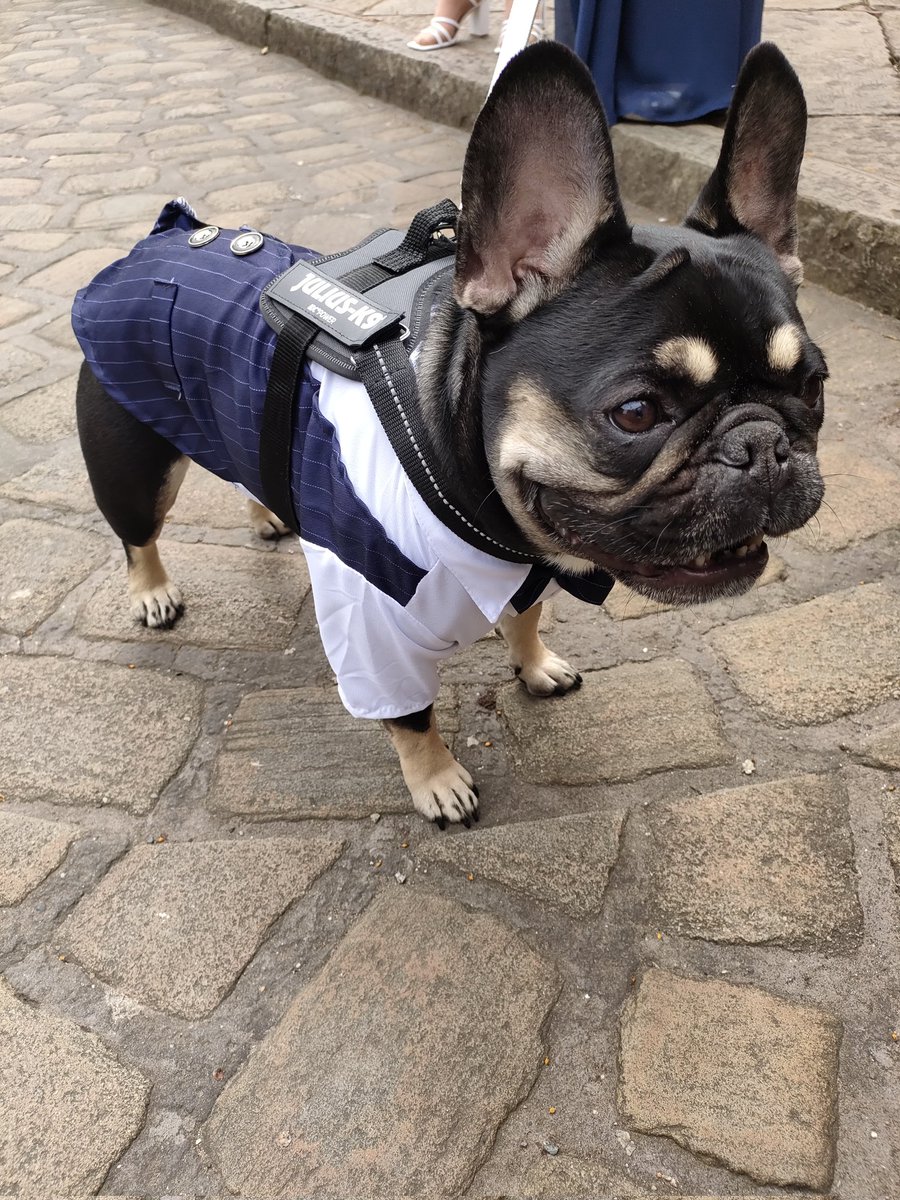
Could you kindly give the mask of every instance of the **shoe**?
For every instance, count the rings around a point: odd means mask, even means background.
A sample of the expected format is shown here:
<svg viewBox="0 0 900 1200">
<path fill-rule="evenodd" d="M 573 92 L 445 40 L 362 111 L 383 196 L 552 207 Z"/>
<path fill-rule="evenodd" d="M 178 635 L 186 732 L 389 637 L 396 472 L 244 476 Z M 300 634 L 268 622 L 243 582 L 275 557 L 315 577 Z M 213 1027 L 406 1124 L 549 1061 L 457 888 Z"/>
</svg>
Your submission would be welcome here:
<svg viewBox="0 0 900 1200">
<path fill-rule="evenodd" d="M 489 21 L 490 17 L 489 0 L 466 0 L 469 6 L 459 20 L 443 16 L 434 16 L 426 27 L 418 33 L 417 38 L 406 43 L 407 47 L 419 51 L 431 51 L 444 49 L 456 44 L 459 40 L 459 33 L 462 21 L 465 17 L 470 15 L 469 31 L 472 36 L 486 36 L 489 31 Z M 435 40 L 425 43 L 419 41 L 424 36 L 430 36 Z"/>
<path fill-rule="evenodd" d="M 541 4 L 539 11 L 532 25 L 528 40 L 527 45 L 532 45 L 542 40 L 545 40 L 547 36 L 543 22 L 544 8 L 543 4 Z M 501 51 L 508 24 L 508 20 L 504 19 L 501 25 L 500 37 L 494 51 L 498 55 Z"/>
</svg>

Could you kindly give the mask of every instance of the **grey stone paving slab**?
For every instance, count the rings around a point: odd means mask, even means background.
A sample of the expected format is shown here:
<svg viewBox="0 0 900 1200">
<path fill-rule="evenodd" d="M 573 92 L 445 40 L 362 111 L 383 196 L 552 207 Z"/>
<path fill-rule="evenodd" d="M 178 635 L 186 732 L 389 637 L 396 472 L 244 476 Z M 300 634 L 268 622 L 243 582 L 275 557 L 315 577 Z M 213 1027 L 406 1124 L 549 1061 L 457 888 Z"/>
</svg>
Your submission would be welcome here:
<svg viewBox="0 0 900 1200">
<path fill-rule="evenodd" d="M 857 421 L 862 414 L 861 399 L 868 415 L 870 403 L 896 399 L 900 390 L 900 344 L 897 340 L 894 322 L 856 310 L 852 319 L 841 320 L 838 308 L 842 301 L 823 291 L 809 289 L 805 297 L 801 292 L 801 306 L 824 349 L 832 376 L 827 385 L 826 403 L 832 416 L 843 408 L 844 424 L 852 419 L 851 429 L 855 435 L 863 432 Z M 872 144 L 871 153 L 873 158 L 881 152 L 881 140 Z M 897 154 L 900 171 L 900 147 L 891 147 Z M 876 450 L 872 457 L 878 462 L 881 457 Z M 835 437 L 842 432 L 838 427 Z M 883 131 L 883 122 L 877 123 Z"/>
<path fill-rule="evenodd" d="M 180 489 L 174 506 L 167 518 L 167 522 L 176 525 L 190 525 L 214 529 L 227 529 L 250 528 L 246 501 L 233 486 L 200 467 L 192 464 Z"/>
<path fill-rule="evenodd" d="M 69 353 L 63 360 L 64 364 L 71 370 L 78 370 L 80 358 L 80 350 L 71 325 L 71 319 L 68 312 L 63 312 L 61 315 L 41 326 L 40 331 L 41 340 L 52 347 L 61 348 Z"/>
<path fill-rule="evenodd" d="M 70 845 L 79 834 L 79 828 L 71 824 L 34 818 L 21 813 L 0 812 L 0 905 L 16 905 L 63 862 Z"/>
<path fill-rule="evenodd" d="M 20 381 L 37 371 L 43 364 L 42 360 L 38 355 L 23 347 L 6 343 L 4 347 L 3 359 L 0 363 L 0 387 L 5 387 L 10 384 L 19 385 Z"/>
<path fill-rule="evenodd" d="M 790 54 L 792 64 L 802 79 L 809 109 L 816 114 L 900 114 L 900 80 L 893 68 L 883 34 L 876 16 L 868 11 L 842 12 L 795 12 L 781 10 L 768 12 L 765 22 L 765 36 L 775 41 Z"/>
<path fill-rule="evenodd" d="M 401 776 L 397 755 L 379 721 L 357 720 L 344 710 L 335 688 L 272 689 L 245 694 L 222 743 L 207 805 L 215 811 L 265 817 L 361 817 L 377 812 L 410 812 L 412 803 Z M 452 748 L 459 724 L 455 691 L 445 686 L 436 704 L 436 717 L 443 736 Z"/>
<path fill-rule="evenodd" d="M 557 907 L 576 918 L 596 915 L 602 908 L 610 872 L 617 858 L 623 813 L 596 812 L 536 821 L 523 822 L 448 837 L 431 839 L 421 846 L 419 857 L 426 862 L 443 862 L 517 890 L 542 903 Z"/>
<path fill-rule="evenodd" d="M 96 1036 L 83 1031 L 71 1022 L 18 1000 L 4 981 L 0 980 L 0 1013 L 4 1050 L 0 1058 L 0 1191 L 27 1200 L 45 1200 L 49 1196 L 79 1196 L 96 1194 L 111 1165 L 139 1131 L 151 1085 L 137 1069 L 116 1059 Z"/>
<path fill-rule="evenodd" d="M 40 229 L 50 221 L 54 214 L 54 210 L 51 205 L 38 203 L 25 203 L 0 209 L 0 230 L 11 231 L 28 231 Z"/>
<path fill-rule="evenodd" d="M 84 231 L 93 229 L 114 230 L 124 229 L 134 223 L 135 213 L 152 211 L 160 198 L 157 193 L 148 191 L 140 193 L 115 194 L 98 198 L 85 200 L 79 207 L 72 220 L 75 228 Z M 198 116 L 207 115 L 198 112 Z"/>
<path fill-rule="evenodd" d="M 885 825 L 889 854 L 894 874 L 896 891 L 900 897 L 900 803 L 895 792 L 887 806 Z"/>
<path fill-rule="evenodd" d="M 104 195 L 115 192 L 148 187 L 155 183 L 159 175 L 158 169 L 146 165 L 138 167 L 115 171 L 100 170 L 90 173 L 70 175 L 65 181 L 62 190 L 67 193 L 80 196 L 93 194 Z M 125 113 L 121 116 L 127 121 L 134 119 L 138 114 Z M 109 113 L 97 114 L 105 124 L 109 122 Z M 77 269 L 81 270 L 84 264 L 79 264 Z M 90 124 L 86 118 L 85 125 Z M 84 282 L 92 276 L 88 275 Z"/>
<path fill-rule="evenodd" d="M 111 573 L 87 602 L 77 620 L 77 630 L 86 637 L 124 641 L 156 641 L 226 648 L 278 649 L 287 645 L 310 585 L 302 550 L 297 545 L 293 555 L 252 548 L 235 548 L 201 544 L 193 545 L 160 539 L 160 555 L 171 577 L 180 588 L 185 602 L 185 612 L 172 630 L 150 630 L 140 624 L 131 613 L 124 556 L 121 568 Z"/>
<path fill-rule="evenodd" d="M 23 473 L 6 482 L 0 489 L 0 496 L 26 501 L 39 505 L 85 513 L 94 511 L 96 507 L 79 446 L 74 440 L 62 447 L 50 457 L 42 460 Z"/>
<path fill-rule="evenodd" d="M 619 1100 L 622 1116 L 631 1129 L 668 1137 L 764 1184 L 827 1189 L 833 1176 L 837 1119 L 837 1068 L 841 1029 L 836 1018 L 818 1008 L 785 1000 L 760 989 L 714 980 L 694 979 L 655 968 L 646 972 L 622 1013 Z"/>
<path fill-rule="evenodd" d="M 138 814 L 150 810 L 158 793 L 183 762 L 197 732 L 202 691 L 193 681 L 125 667 L 36 656 L 0 658 L 0 773 L 5 795 L 11 800 L 47 799 L 60 804 L 114 804 Z"/>
<path fill-rule="evenodd" d="M 344 845 L 338 840 L 278 837 L 199 843 L 136 846 L 81 903 L 60 931 L 59 939 L 88 970 L 140 1002 L 184 1018 L 197 1019 L 214 1010 L 255 953 L 272 922 L 336 860 Z"/>
<path fill-rule="evenodd" d="M 900 13 L 893 11 L 885 11 L 880 14 L 880 21 L 886 37 L 890 51 L 895 60 L 900 59 Z"/>
<path fill-rule="evenodd" d="M 826 722 L 888 699 L 900 697 L 900 659 L 897 654 L 897 634 L 900 627 L 900 597 L 890 585 L 870 584 L 824 596 L 772 614 L 746 618 L 709 635 L 713 645 L 724 659 L 739 688 L 769 716 L 778 721 L 808 725 Z"/>
<path fill-rule="evenodd" d="M 380 895 L 345 937 L 321 972 L 301 991 L 279 1024 L 219 1099 L 204 1132 L 204 1141 L 228 1188 L 248 1194 L 328 1200 L 340 1195 L 368 1200 L 389 1196 L 459 1197 L 489 1151 L 497 1127 L 530 1090 L 543 1053 L 541 1027 L 560 989 L 555 969 L 502 922 L 421 889 L 393 887 Z"/>
<path fill-rule="evenodd" d="M 38 311 L 37 306 L 23 300 L 5 298 L 3 308 L 0 312 L 0 330 L 18 323 Z"/>
<path fill-rule="evenodd" d="M 900 149 L 893 134 L 893 120 L 880 116 L 813 116 L 808 125 L 804 190 L 808 198 L 814 187 L 843 207 L 854 204 L 858 212 L 877 215 L 887 222 L 897 219 L 894 202 L 895 181 L 900 175 Z M 861 266 L 866 266 L 867 253 L 857 248 L 857 257 Z M 803 253 L 805 258 L 810 241 L 803 236 Z M 873 282 L 872 290 L 879 286 Z"/>
<path fill-rule="evenodd" d="M 855 756 L 867 764 L 877 767 L 894 770 L 900 770 L 900 724 L 894 724 L 886 728 L 873 732 L 864 741 Z"/>
<path fill-rule="evenodd" d="M 94 248 L 82 249 L 62 255 L 52 265 L 42 268 L 26 278 L 23 282 L 30 288 L 58 295 L 74 297 L 77 291 L 88 284 L 99 271 L 109 265 L 113 256 L 109 246 L 99 246 Z"/>
<path fill-rule="evenodd" d="M 819 462 L 826 485 L 826 503 L 819 511 L 810 540 L 814 549 L 821 552 L 831 552 L 845 547 L 854 541 L 865 539 L 888 529 L 900 528 L 900 474 L 883 463 L 874 461 L 870 450 L 839 444 L 825 444 L 820 448 Z"/>
<path fill-rule="evenodd" d="M 732 757 L 711 697 L 696 672 L 682 660 L 660 659 L 648 663 L 627 664 L 601 672 L 587 672 L 582 688 L 563 697 L 534 698 L 516 683 L 502 689 L 498 703 L 510 736 L 510 752 L 520 775 L 536 783 L 584 784 L 632 780 L 659 770 L 720 765 Z"/>
<path fill-rule="evenodd" d="M 639 844 L 659 927 L 671 932 L 722 942 L 771 943 L 796 948 L 809 947 L 849 949 L 859 944 L 864 919 L 858 897 L 846 792 L 838 776 L 807 775 L 696 796 L 636 812 L 639 827 L 647 839 Z"/>
<path fill-rule="evenodd" d="M 28 634 L 57 607 L 62 598 L 108 558 L 111 547 L 107 540 L 96 534 L 36 520 L 14 519 L 0 525 L 0 563 L 4 563 L 0 585 L 0 629 L 22 636 Z"/>
<path fill-rule="evenodd" d="M 59 381 L 35 390 L 0 408 L 0 424 L 15 436 L 29 442 L 43 442 L 57 440 L 75 433 L 75 377 L 67 377 Z"/>
</svg>

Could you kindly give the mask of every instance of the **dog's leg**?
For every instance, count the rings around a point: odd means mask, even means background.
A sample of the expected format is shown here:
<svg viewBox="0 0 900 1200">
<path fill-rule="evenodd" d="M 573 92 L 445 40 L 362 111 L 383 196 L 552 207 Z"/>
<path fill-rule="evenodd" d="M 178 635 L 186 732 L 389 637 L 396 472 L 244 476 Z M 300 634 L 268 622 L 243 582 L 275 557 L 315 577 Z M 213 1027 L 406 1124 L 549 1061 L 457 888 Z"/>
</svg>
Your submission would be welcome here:
<svg viewBox="0 0 900 1200">
<path fill-rule="evenodd" d="M 128 567 L 128 582 L 132 613 L 140 622 L 150 628 L 171 628 L 183 611 L 184 605 L 180 590 L 169 578 L 160 556 L 155 538 L 142 546 L 133 546 L 123 540 Z"/>
<path fill-rule="evenodd" d="M 169 578 L 160 556 L 157 541 L 165 516 L 172 508 L 189 464 L 187 457 L 180 456 L 169 469 L 157 495 L 154 511 L 157 515 L 152 536 L 141 546 L 122 540 L 128 564 L 128 582 L 132 613 L 143 624 L 150 628 L 172 628 L 183 611 L 184 606 L 180 589 Z"/>
<path fill-rule="evenodd" d="M 429 820 L 434 821 L 443 830 L 448 822 L 462 822 L 468 829 L 471 819 L 478 820 L 478 791 L 470 774 L 457 762 L 440 736 L 434 719 L 433 704 L 425 709 L 400 718 L 384 720 L 384 724 L 399 755 L 402 773 L 417 810 Z"/>
<path fill-rule="evenodd" d="M 273 540 L 289 534 L 291 531 L 288 526 L 284 524 L 276 514 L 255 500 L 248 498 L 247 503 L 249 519 L 253 531 L 261 538 L 265 540 Z"/>
<path fill-rule="evenodd" d="M 160 558 L 156 544 L 165 516 L 174 502 L 189 462 L 177 449 L 108 396 L 85 364 L 79 377 L 76 398 L 79 437 L 97 505 L 123 543 L 128 563 L 129 591 L 134 615 L 150 628 L 170 628 L 184 609 L 180 591 L 169 579 Z"/>
<path fill-rule="evenodd" d="M 539 636 L 538 628 L 542 605 L 538 603 L 520 614 L 501 617 L 499 624 L 501 633 L 509 648 L 509 663 L 531 694 L 542 696 L 564 693 L 581 685 L 582 676 L 564 660 L 548 649 Z"/>
</svg>

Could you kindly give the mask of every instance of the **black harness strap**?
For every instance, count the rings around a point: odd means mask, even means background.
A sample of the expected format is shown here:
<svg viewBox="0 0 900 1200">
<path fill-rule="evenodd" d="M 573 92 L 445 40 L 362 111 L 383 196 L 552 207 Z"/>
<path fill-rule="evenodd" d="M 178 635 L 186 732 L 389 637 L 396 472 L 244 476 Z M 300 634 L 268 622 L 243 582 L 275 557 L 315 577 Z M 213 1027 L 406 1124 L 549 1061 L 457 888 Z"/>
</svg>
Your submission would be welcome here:
<svg viewBox="0 0 900 1200">
<path fill-rule="evenodd" d="M 535 563 L 538 557 L 519 546 L 509 545 L 489 535 L 468 518 L 435 471 L 436 458 L 421 414 L 415 372 L 395 325 L 393 331 L 382 330 L 382 340 L 352 351 L 355 367 L 402 467 L 415 488 L 437 518 L 466 542 L 506 561 Z M 266 503 L 296 534 L 302 531 L 292 502 L 291 457 L 297 386 L 307 349 L 321 328 L 307 318 L 286 308 L 287 319 L 276 340 L 261 423 L 259 468 Z M 373 261 L 337 278 L 342 283 L 362 293 L 391 277 L 407 272 L 434 258 L 450 256 L 456 248 L 451 240 L 433 236 L 442 228 L 455 227 L 458 211 L 453 202 L 446 200 L 416 215 L 400 245 Z"/>
<path fill-rule="evenodd" d="M 291 461 L 296 392 L 307 349 L 319 331 L 319 326 L 297 313 L 287 310 L 287 321 L 277 336 L 270 370 L 260 430 L 259 467 L 265 502 L 298 536 L 302 531 L 293 504 Z M 416 214 L 399 246 L 370 263 L 341 277 L 341 281 L 360 291 L 365 291 L 393 276 L 408 271 L 434 257 L 443 257 L 454 252 L 454 243 L 446 239 L 435 239 L 434 234 L 442 228 L 455 228 L 459 210 L 449 199 Z M 411 411 L 418 408 L 407 400 L 407 408 Z M 410 372 L 408 357 L 400 351 Z M 399 346 L 399 341 L 384 343 Z"/>
<path fill-rule="evenodd" d="M 319 330 L 316 325 L 295 313 L 290 313 L 284 328 L 277 337 L 270 370 L 260 432 L 259 467 L 266 505 L 297 534 L 301 533 L 293 503 L 291 479 L 291 463 L 296 391 L 307 348 Z"/>
<path fill-rule="evenodd" d="M 356 354 L 357 368 L 381 423 L 406 475 L 435 516 L 463 540 L 496 557 L 515 562 L 536 562 L 538 556 L 500 542 L 470 521 L 447 492 L 430 465 L 435 461 L 428 432 L 420 413 L 417 382 L 414 370 L 400 339 L 393 338 L 363 349 Z"/>
</svg>

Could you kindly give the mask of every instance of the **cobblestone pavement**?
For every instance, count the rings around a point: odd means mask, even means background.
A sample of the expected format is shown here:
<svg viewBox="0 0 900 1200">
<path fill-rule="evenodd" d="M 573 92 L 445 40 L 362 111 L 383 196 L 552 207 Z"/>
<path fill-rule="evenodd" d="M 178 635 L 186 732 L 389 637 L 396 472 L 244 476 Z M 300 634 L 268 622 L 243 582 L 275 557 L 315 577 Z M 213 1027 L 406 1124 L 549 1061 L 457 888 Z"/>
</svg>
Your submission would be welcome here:
<svg viewBox="0 0 900 1200">
<path fill-rule="evenodd" d="M 804 257 L 807 278 L 895 317 L 900 317 L 900 12 L 900 0 L 766 0 L 762 36 L 778 43 L 793 63 L 804 86 L 810 116 L 806 157 L 800 178 L 799 207 L 806 236 Z M 493 52 L 504 0 L 488 0 L 494 37 L 470 37 L 464 22 L 459 42 L 438 54 L 423 54 L 406 48 L 406 42 L 426 20 L 431 0 L 156 0 L 258 46 L 293 55 L 303 63 L 371 95 L 403 105 L 425 117 L 469 128 L 497 61 Z M 623 121 L 612 132 L 631 200 L 657 208 L 661 215 L 680 220 L 714 165 L 721 140 L 720 125 L 701 121 L 675 126 Z M 548 30 L 554 23 L 553 0 L 546 0 Z"/>
<path fill-rule="evenodd" d="M 128 1194 L 328 1198 L 579 1198 L 833 1194 L 849 1200 L 895 1200 L 900 1176 L 900 790 L 900 324 L 810 287 L 803 305 L 833 367 L 823 454 L 829 499 L 815 527 L 780 544 L 763 586 L 738 601 L 677 613 L 615 591 L 603 612 L 563 599 L 547 619 L 549 641 L 586 673 L 580 694 L 534 702 L 510 678 L 496 638 L 447 663 L 443 723 L 481 785 L 485 816 L 479 829 L 441 834 L 412 815 L 381 730 L 343 717 L 317 637 L 300 551 L 255 541 L 229 488 L 193 469 L 166 531 L 166 556 L 191 605 L 177 631 L 151 635 L 127 619 L 121 550 L 93 508 L 74 437 L 72 394 L 77 357 L 66 314 L 73 291 L 150 227 L 165 199 L 185 193 L 210 220 L 251 223 L 328 251 L 455 190 L 465 137 L 323 81 L 305 69 L 135 0 L 17 0 L 0 11 L 1 74 L 0 639 L 0 1192 L 30 1197 Z"/>
</svg>

